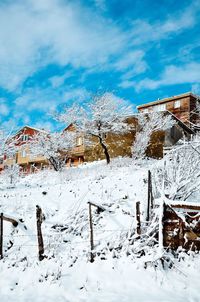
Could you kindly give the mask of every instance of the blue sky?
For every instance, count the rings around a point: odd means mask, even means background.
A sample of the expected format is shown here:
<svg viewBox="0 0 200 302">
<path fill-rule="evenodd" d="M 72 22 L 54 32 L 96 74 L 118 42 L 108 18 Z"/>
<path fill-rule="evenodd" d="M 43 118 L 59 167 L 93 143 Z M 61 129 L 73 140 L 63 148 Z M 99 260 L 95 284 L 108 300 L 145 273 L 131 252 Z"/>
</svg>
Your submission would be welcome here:
<svg viewBox="0 0 200 302">
<path fill-rule="evenodd" d="M 58 127 L 48 114 L 52 111 L 61 109 L 66 104 L 75 101 L 81 103 L 89 98 L 91 94 L 97 91 L 111 91 L 117 96 L 131 102 L 133 106 L 150 101 L 190 91 L 200 95 L 200 1 L 184 1 L 164 0 L 158 1 L 142 0 L 84 0 L 80 1 L 72 0 L 0 0 L 0 119 L 1 127 L 20 126 L 27 124 L 38 127 L 54 130 Z"/>
</svg>

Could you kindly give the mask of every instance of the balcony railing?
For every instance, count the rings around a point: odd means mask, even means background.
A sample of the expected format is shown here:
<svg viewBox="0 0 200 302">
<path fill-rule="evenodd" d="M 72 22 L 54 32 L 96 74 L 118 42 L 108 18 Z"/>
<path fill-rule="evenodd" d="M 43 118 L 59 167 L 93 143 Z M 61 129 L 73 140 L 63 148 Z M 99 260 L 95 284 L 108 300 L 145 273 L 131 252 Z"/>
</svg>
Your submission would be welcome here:
<svg viewBox="0 0 200 302">
<path fill-rule="evenodd" d="M 70 153 L 72 154 L 76 154 L 74 155 L 79 154 L 83 155 L 83 154 L 85 150 L 85 149 L 84 145 L 79 145 L 81 146 L 77 146 L 72 149 Z"/>
</svg>

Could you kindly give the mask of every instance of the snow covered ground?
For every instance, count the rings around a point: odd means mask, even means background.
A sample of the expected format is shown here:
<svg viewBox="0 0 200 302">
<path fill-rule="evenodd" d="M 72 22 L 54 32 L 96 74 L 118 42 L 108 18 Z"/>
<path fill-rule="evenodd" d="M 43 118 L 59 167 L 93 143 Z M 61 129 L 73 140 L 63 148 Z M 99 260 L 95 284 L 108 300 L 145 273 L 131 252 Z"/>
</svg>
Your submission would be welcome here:
<svg viewBox="0 0 200 302">
<path fill-rule="evenodd" d="M 162 163 L 151 160 L 141 165 L 136 164 L 130 159 L 116 159 L 108 167 L 104 161 L 64 170 L 60 173 L 52 171 L 44 171 L 34 175 L 30 175 L 20 179 L 15 188 L 7 188 L 8 184 L 0 176 L 0 212 L 17 219 L 20 224 L 15 228 L 8 222 L 4 222 L 4 257 L 0 262 L 0 301 L 47 301 L 68 302 L 87 301 L 114 301 L 118 302 L 143 301 L 147 302 L 164 301 L 200 301 L 199 276 L 200 258 L 198 254 L 191 253 L 190 255 L 181 254 L 179 258 L 173 260 L 175 264 L 172 269 L 167 268 L 163 269 L 160 263 L 157 267 L 149 265 L 145 268 L 145 261 L 149 260 L 148 255 L 144 257 L 139 257 L 130 252 L 130 243 L 129 238 L 136 227 L 135 206 L 137 201 L 141 201 L 141 220 L 145 222 L 147 201 L 147 171 Z M 88 206 L 89 201 L 103 206 L 106 210 L 98 215 L 93 207 L 94 239 L 96 257 L 93 263 L 89 262 L 90 252 Z M 45 217 L 42 227 L 46 258 L 42 261 L 38 261 L 38 254 L 36 230 L 36 204 L 41 207 Z M 151 255 L 151 259 L 156 259 L 157 255 Z"/>
</svg>

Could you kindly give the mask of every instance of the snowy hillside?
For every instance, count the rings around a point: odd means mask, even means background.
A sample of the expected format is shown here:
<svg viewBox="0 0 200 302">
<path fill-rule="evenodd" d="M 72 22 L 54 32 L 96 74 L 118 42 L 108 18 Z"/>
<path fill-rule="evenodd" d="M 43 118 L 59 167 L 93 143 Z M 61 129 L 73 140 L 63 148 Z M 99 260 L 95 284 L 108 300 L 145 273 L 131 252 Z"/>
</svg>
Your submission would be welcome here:
<svg viewBox="0 0 200 302">
<path fill-rule="evenodd" d="M 130 248 L 130 244 L 137 248 L 130 240 L 133 236 L 137 225 L 135 211 L 137 201 L 141 201 L 141 219 L 143 223 L 146 218 L 147 196 L 147 172 L 162 162 L 148 161 L 142 165 L 134 164 L 131 159 L 116 159 L 108 167 L 104 161 L 85 165 L 75 168 L 67 169 L 62 172 L 46 171 L 21 178 L 14 188 L 9 186 L 4 177 L 0 177 L 0 212 L 7 216 L 15 218 L 19 223 L 17 227 L 13 227 L 9 222 L 4 222 L 4 257 L 0 262 L 0 274 L 1 278 L 0 301 L 20 301 L 67 301 L 71 302 L 84 301 L 117 301 L 121 302 L 130 301 L 188 301 L 200 301 L 200 295 L 197 283 L 199 273 L 198 269 L 200 262 L 199 256 L 194 254 L 180 254 L 179 258 L 175 259 L 173 268 L 164 270 L 158 261 L 156 265 L 146 265 L 150 258 L 155 260 L 158 256 L 156 250 L 151 250 L 149 254 L 141 257 Z M 45 260 L 38 261 L 38 254 L 36 220 L 36 205 L 40 206 L 45 217 L 42 226 Z M 94 239 L 95 261 L 90 264 L 90 241 L 89 232 L 88 201 L 104 207 L 105 211 L 98 214 L 93 206 L 92 210 L 94 229 Z"/>
</svg>

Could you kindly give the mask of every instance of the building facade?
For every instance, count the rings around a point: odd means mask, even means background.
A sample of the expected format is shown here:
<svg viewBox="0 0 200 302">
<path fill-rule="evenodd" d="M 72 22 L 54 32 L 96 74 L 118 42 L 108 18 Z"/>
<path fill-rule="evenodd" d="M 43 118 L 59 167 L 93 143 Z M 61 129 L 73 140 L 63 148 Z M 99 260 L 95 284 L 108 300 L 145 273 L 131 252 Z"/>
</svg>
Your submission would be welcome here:
<svg viewBox="0 0 200 302">
<path fill-rule="evenodd" d="M 178 142 L 183 136 L 190 140 L 190 136 L 194 134 L 194 125 L 199 122 L 199 114 L 196 113 L 197 105 L 199 101 L 199 98 L 191 93 L 186 93 L 180 95 L 137 106 L 139 112 L 148 113 L 162 111 L 164 111 L 172 116 L 176 123 L 172 128 L 165 131 L 158 131 L 151 134 L 150 143 L 146 151 L 147 157 L 162 158 L 164 153 L 164 149 L 172 146 Z M 38 154 L 35 156 L 31 154 L 28 143 L 35 134 L 46 131 L 28 126 L 23 126 L 9 141 L 14 141 L 16 148 L 16 152 L 10 154 L 6 154 L 0 157 L 0 171 L 6 167 L 12 165 L 17 164 L 21 167 L 21 171 L 25 173 L 33 172 L 51 166 L 49 162 L 45 157 Z M 68 150 L 60 150 L 61 156 L 66 162 L 66 166 L 77 166 L 82 163 L 105 159 L 105 155 L 97 137 L 86 137 L 84 133 L 77 132 L 76 141 L 75 146 Z M 126 133 L 120 134 L 109 133 L 105 134 L 104 141 L 108 149 L 109 154 L 111 158 L 122 156 L 126 156 L 131 157 L 133 151 L 132 147 L 137 133 L 139 130 L 137 114 L 126 118 L 126 122 L 131 125 L 132 130 Z M 71 124 L 62 131 L 72 131 L 76 132 L 76 127 Z"/>
<path fill-rule="evenodd" d="M 67 166 L 76 166 L 84 162 L 90 162 L 105 159 L 105 155 L 103 150 L 99 142 L 97 137 L 92 136 L 88 137 L 83 133 L 77 132 L 76 146 L 69 150 L 67 160 Z M 131 148 L 135 137 L 137 125 L 138 125 L 137 117 L 132 116 L 126 118 L 126 122 L 132 125 L 133 130 L 126 133 L 121 134 L 109 133 L 105 134 L 104 141 L 108 149 L 109 154 L 111 158 L 122 156 L 131 156 L 132 152 Z M 76 131 L 76 127 L 74 125 L 70 125 L 63 131 Z"/>
<path fill-rule="evenodd" d="M 139 112 L 148 113 L 153 112 L 164 111 L 168 111 L 175 115 L 178 119 L 187 125 L 192 128 L 194 126 L 200 122 L 199 115 L 198 111 L 197 113 L 197 108 L 200 101 L 200 97 L 191 93 L 192 92 L 187 92 L 189 93 L 186 93 L 171 97 L 162 99 L 163 100 L 158 100 L 141 105 L 140 104 L 137 108 Z"/>
<path fill-rule="evenodd" d="M 40 170 L 49 165 L 48 161 L 44 156 L 40 156 L 39 153 L 37 156 L 31 155 L 31 153 L 28 146 L 28 143 L 34 135 L 35 135 L 39 132 L 40 132 L 45 130 L 38 129 L 28 126 L 24 126 L 24 127 L 20 129 L 17 133 L 10 138 L 8 144 L 14 144 L 14 152 L 11 152 L 11 154 L 6 154 L 5 153 L 2 165 L 3 163 L 3 168 L 5 168 L 12 165 L 17 164 L 21 167 L 21 171 L 25 173 L 33 172 L 39 169 Z"/>
</svg>

